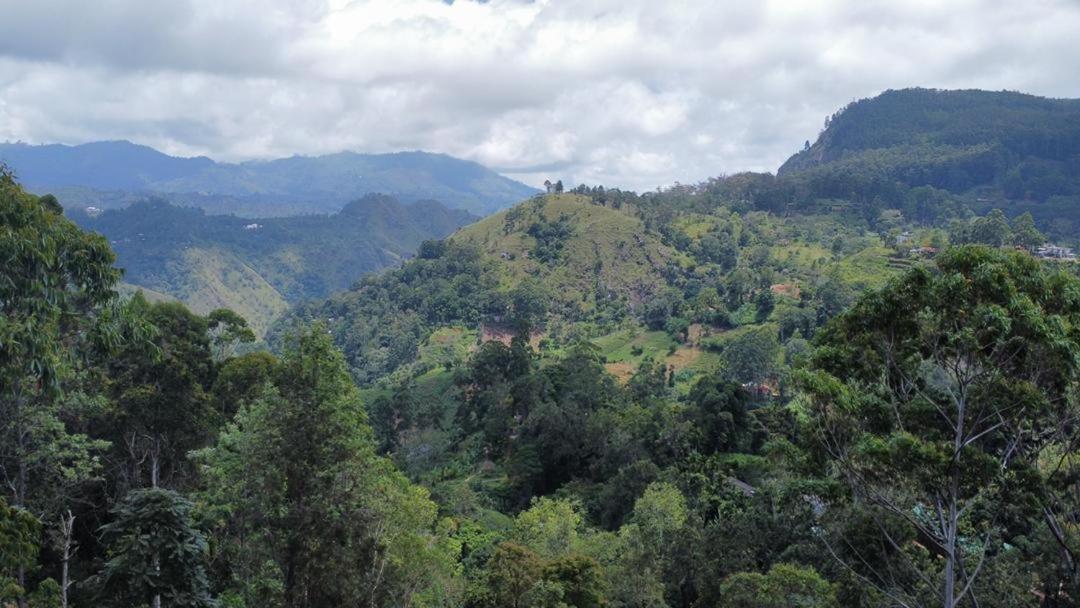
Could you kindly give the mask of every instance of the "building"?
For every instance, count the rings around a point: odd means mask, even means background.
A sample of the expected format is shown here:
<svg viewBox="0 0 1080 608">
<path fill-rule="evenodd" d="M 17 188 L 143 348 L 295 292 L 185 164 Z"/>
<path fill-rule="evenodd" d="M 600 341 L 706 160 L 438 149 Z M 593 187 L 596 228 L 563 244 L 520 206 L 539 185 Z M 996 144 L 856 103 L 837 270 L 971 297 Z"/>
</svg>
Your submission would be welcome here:
<svg viewBox="0 0 1080 608">
<path fill-rule="evenodd" d="M 1048 244 L 1038 247 L 1034 252 L 1037 257 L 1045 259 L 1049 259 L 1069 261 L 1076 261 L 1076 255 L 1071 248 Z"/>
</svg>

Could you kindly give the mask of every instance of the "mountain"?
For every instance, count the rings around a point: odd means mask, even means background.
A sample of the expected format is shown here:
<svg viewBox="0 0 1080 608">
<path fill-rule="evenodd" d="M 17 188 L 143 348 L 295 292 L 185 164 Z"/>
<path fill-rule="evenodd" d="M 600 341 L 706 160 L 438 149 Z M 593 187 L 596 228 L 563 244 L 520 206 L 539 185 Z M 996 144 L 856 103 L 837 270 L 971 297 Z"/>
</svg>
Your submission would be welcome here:
<svg viewBox="0 0 1080 608">
<path fill-rule="evenodd" d="M 260 333 L 291 304 L 310 298 L 323 298 L 348 287 L 361 276 L 402 262 L 425 240 L 443 237 L 476 218 L 463 211 L 449 209 L 431 200 L 405 204 L 387 195 L 369 195 L 348 204 L 338 214 L 256 219 L 207 214 L 201 209 L 179 207 L 160 200 L 141 201 L 123 209 L 108 210 L 94 217 L 77 208 L 68 214 L 85 228 L 102 233 L 109 238 L 127 283 L 177 298 L 202 314 L 219 307 L 231 308 L 249 320 Z"/>
<path fill-rule="evenodd" d="M 285 215 L 335 212 L 348 202 L 370 193 L 386 193 L 404 202 L 435 199 L 453 208 L 486 215 L 536 193 L 535 189 L 502 176 L 478 164 L 439 154 L 408 152 L 385 154 L 363 154 L 347 152 L 314 157 L 296 156 L 274 160 L 237 163 L 219 163 L 205 157 L 178 158 L 126 141 L 88 143 L 76 146 L 12 143 L 0 144 L 0 160 L 10 166 L 29 190 L 54 193 L 66 206 L 120 207 L 150 192 L 185 206 L 198 206 L 211 213 L 234 213 L 248 216 Z"/>
<path fill-rule="evenodd" d="M 890 90 L 876 97 L 855 102 L 831 116 L 816 142 L 783 163 L 777 176 L 814 184 L 820 194 L 847 197 L 853 196 L 890 198 L 898 183 L 905 188 L 930 187 L 968 197 L 972 203 L 984 202 L 1028 211 L 1049 221 L 1064 214 L 1075 220 L 1080 206 L 1080 100 L 1044 98 L 1020 93 L 971 90 L 949 91 L 926 89 Z"/>
</svg>

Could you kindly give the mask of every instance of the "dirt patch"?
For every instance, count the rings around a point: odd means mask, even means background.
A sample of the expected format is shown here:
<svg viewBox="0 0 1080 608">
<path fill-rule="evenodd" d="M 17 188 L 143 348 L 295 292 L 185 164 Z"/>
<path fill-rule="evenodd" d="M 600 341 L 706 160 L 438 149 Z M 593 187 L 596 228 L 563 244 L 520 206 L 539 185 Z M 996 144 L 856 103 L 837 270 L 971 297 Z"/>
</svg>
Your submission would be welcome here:
<svg viewBox="0 0 1080 608">
<path fill-rule="evenodd" d="M 790 283 L 782 283 L 778 284 L 770 285 L 770 290 L 777 295 L 789 297 L 797 299 L 801 296 L 801 291 L 797 284 Z"/>
<path fill-rule="evenodd" d="M 690 324 L 687 330 L 687 343 L 692 346 L 696 346 L 700 344 L 701 339 L 710 335 L 710 328 L 700 323 Z"/>
<path fill-rule="evenodd" d="M 636 366 L 629 362 L 619 362 L 617 363 L 609 363 L 605 364 L 605 368 L 622 384 L 626 384 L 636 371 Z"/>
<path fill-rule="evenodd" d="M 507 326 L 493 325 L 486 324 L 481 326 L 480 331 L 480 337 L 482 342 L 493 341 L 498 341 L 508 346 L 510 345 L 513 338 L 517 335 L 517 331 Z M 538 330 L 534 330 L 530 332 L 529 340 L 530 346 L 534 349 L 539 348 L 539 343 L 543 336 L 543 332 Z"/>
</svg>

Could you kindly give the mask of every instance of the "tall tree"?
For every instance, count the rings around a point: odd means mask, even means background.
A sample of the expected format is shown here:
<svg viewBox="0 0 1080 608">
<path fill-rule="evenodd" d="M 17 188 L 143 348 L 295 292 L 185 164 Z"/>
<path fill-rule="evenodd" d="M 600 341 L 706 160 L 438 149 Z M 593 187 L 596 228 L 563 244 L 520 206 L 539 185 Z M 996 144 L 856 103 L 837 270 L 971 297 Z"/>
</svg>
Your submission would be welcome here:
<svg viewBox="0 0 1080 608">
<path fill-rule="evenodd" d="M 198 453 L 207 488 L 205 499 L 219 518 L 223 566 L 230 574 L 229 591 L 250 605 L 301 608 L 388 605 L 390 597 L 404 607 L 426 594 L 451 598 L 458 592 L 453 574 L 454 551 L 433 530 L 436 509 L 423 490 L 411 485 L 386 459 L 376 456 L 374 439 L 356 389 L 340 355 L 321 326 L 299 333 L 259 396 L 243 406 L 215 446 Z"/>
<path fill-rule="evenodd" d="M 1068 391 L 1077 379 L 1080 329 L 1080 281 L 1022 254 L 971 246 L 950 250 L 937 258 L 937 269 L 916 268 L 878 292 L 867 294 L 819 334 L 814 361 L 817 372 L 804 378 L 817 435 L 860 501 L 879 512 L 884 546 L 895 550 L 903 576 L 853 569 L 901 605 L 919 605 L 927 595 L 935 595 L 939 606 L 977 605 L 985 573 L 1012 539 L 1005 524 L 1019 513 L 1036 514 L 1044 474 L 1038 461 L 1043 450 L 1068 449 L 1055 434 L 1061 420 L 1074 420 Z M 942 568 L 925 567 L 915 548 L 922 547 L 941 560 Z M 914 536 L 907 542 L 888 521 L 898 522 Z"/>
<path fill-rule="evenodd" d="M 80 435 L 69 433 L 60 415 L 61 378 L 71 369 L 89 341 L 96 339 L 108 342 L 115 338 L 104 323 L 91 330 L 113 296 L 119 273 L 112 265 L 115 258 L 104 238 L 84 232 L 64 217 L 55 197 L 37 197 L 24 192 L 8 172 L 0 168 L 0 475 L 13 506 L 28 508 L 45 517 L 60 484 L 83 479 L 93 472 L 92 451 L 99 446 Z M 25 566 L 20 566 L 16 578 L 25 588 Z M 25 596 L 17 603 L 26 606 Z"/>
<path fill-rule="evenodd" d="M 213 384 L 216 367 L 212 352 L 208 320 L 193 313 L 178 302 L 149 303 L 138 293 L 129 304 L 129 314 L 141 318 L 153 331 L 149 340 L 128 340 L 108 362 L 109 377 L 108 386 L 115 403 L 110 416 L 101 422 L 100 434 L 113 442 L 114 478 L 119 489 L 181 484 L 188 475 L 187 452 L 205 444 L 213 429 L 219 422 L 213 410 L 209 390 Z"/>
<path fill-rule="evenodd" d="M 9 506 L 4 499 L 0 497 L 0 602 L 25 599 L 26 594 L 19 580 L 21 573 L 35 564 L 39 548 L 41 525 L 38 519 L 24 509 Z"/>
<path fill-rule="evenodd" d="M 1043 244 L 1046 240 L 1045 236 L 1036 228 L 1031 212 L 1025 212 L 1025 213 L 1013 219 L 1012 225 L 1013 241 L 1015 245 L 1031 250 Z"/>
</svg>

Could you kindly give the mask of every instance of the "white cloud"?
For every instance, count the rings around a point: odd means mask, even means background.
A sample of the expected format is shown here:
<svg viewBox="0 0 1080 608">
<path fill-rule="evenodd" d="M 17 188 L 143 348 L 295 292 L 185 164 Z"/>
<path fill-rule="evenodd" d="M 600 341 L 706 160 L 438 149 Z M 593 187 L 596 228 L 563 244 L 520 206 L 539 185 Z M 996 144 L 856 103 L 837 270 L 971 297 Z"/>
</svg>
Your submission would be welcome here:
<svg viewBox="0 0 1080 608">
<path fill-rule="evenodd" d="M 423 148 L 473 159 L 537 184 L 547 177 L 642 189 L 746 169 L 772 170 L 820 129 L 823 118 L 850 100 L 905 86 L 1004 88 L 1060 97 L 1080 97 L 1080 4 L 1072 0 L 978 0 L 891 2 L 872 0 L 713 2 L 629 0 L 544 1 L 310 0 L 269 2 L 250 0 L 104 0 L 92 3 L 39 0 L 6 6 L 0 28 L 0 139 L 70 143 L 123 137 L 178 154 L 204 154 L 224 160 L 325 153 L 348 149 L 373 152 Z"/>
</svg>

